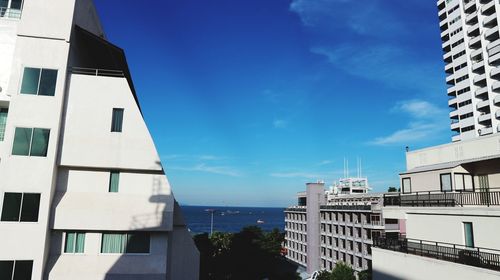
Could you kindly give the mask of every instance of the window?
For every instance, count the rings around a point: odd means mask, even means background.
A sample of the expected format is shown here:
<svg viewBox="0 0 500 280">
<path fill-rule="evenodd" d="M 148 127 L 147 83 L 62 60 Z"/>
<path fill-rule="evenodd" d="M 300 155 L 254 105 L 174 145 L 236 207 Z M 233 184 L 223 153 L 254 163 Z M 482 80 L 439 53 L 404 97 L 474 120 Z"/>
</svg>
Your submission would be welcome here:
<svg viewBox="0 0 500 280">
<path fill-rule="evenodd" d="M 65 235 L 65 240 L 64 253 L 84 253 L 85 237 L 85 233 L 79 232 L 66 232 Z"/>
<path fill-rule="evenodd" d="M 122 132 L 122 127 L 123 119 L 124 109 L 120 108 L 113 108 L 112 119 L 111 132 Z"/>
<path fill-rule="evenodd" d="M 33 261 L 23 260 L 18 260 L 14 261 L 0 261 L 0 279 L 19 280 L 31 280 L 32 276 Z"/>
<path fill-rule="evenodd" d="M 118 192 L 119 188 L 119 177 L 120 173 L 117 171 L 111 171 L 110 173 L 109 188 L 109 192 Z"/>
<path fill-rule="evenodd" d="M 474 191 L 474 189 L 472 177 L 470 174 L 460 173 L 455 173 L 454 178 L 455 176 L 455 190 L 460 191 Z"/>
<path fill-rule="evenodd" d="M 40 194 L 28 193 L 7 193 L 7 191 L 4 195 L 4 199 L 2 209 L 2 213 L 0 221 L 31 222 L 38 222 L 39 205 L 40 199 Z"/>
<path fill-rule="evenodd" d="M 12 155 L 33 156 L 46 157 L 47 153 L 50 131 L 49 129 L 35 128 L 25 128 L 17 127 L 15 131 L 13 148 L 12 151 Z"/>
<path fill-rule="evenodd" d="M 145 254 L 149 253 L 150 247 L 150 235 L 147 233 L 103 233 L 102 236 L 101 253 L 140 253 Z"/>
<path fill-rule="evenodd" d="M 0 141 L 4 141 L 6 123 L 7 120 L 8 110 L 7 108 L 0 108 Z"/>
<path fill-rule="evenodd" d="M 402 187 L 403 193 L 411 193 L 411 178 L 403 178 L 402 181 Z"/>
<path fill-rule="evenodd" d="M 448 191 L 452 191 L 452 184 L 451 177 L 451 173 L 447 173 L 445 174 L 440 174 L 441 191 L 444 192 Z"/>
<path fill-rule="evenodd" d="M 51 96 L 55 96 L 55 91 L 57 76 L 57 70 L 35 68 L 25 67 L 23 77 L 20 94 Z"/>
<path fill-rule="evenodd" d="M 474 247 L 474 241 L 473 230 L 473 226 L 471 222 L 465 222 L 463 223 L 464 227 L 464 231 L 465 245 L 468 247 Z"/>
</svg>

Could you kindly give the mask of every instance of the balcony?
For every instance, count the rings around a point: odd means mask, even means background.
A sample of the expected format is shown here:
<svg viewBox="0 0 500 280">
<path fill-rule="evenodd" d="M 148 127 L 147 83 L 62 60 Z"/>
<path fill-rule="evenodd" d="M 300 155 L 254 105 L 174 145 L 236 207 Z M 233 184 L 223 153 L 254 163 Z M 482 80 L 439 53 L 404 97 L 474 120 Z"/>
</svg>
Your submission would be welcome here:
<svg viewBox="0 0 500 280">
<path fill-rule="evenodd" d="M 495 114 L 495 118 L 500 119 L 500 109 L 498 110 L 497 110 Z"/>
<path fill-rule="evenodd" d="M 460 126 L 459 122 L 452 122 L 451 125 L 451 130 L 458 130 L 459 132 Z"/>
<path fill-rule="evenodd" d="M 496 12 L 494 12 L 494 13 L 486 17 L 483 21 L 483 25 L 486 27 L 488 27 L 496 23 Z"/>
<path fill-rule="evenodd" d="M 484 100 L 479 102 L 478 102 L 476 106 L 477 109 L 480 110 L 489 106 L 489 100 Z"/>
<path fill-rule="evenodd" d="M 473 80 L 474 84 L 479 84 L 483 82 L 485 82 L 486 76 L 485 74 L 480 74 L 482 75 L 476 75 Z"/>
<path fill-rule="evenodd" d="M 488 93 L 488 88 L 486 87 L 480 87 L 482 88 L 478 88 L 475 92 L 475 96 L 478 97 Z"/>
<path fill-rule="evenodd" d="M 455 84 L 454 79 L 454 75 L 450 75 L 446 77 L 446 84 L 450 85 L 454 85 Z"/>
<path fill-rule="evenodd" d="M 460 134 L 456 135 L 453 135 L 452 138 L 452 142 L 457 142 L 461 140 L 461 138 Z"/>
<path fill-rule="evenodd" d="M 446 64 L 445 67 L 445 72 L 451 74 L 453 74 L 453 65 L 451 62 L 450 64 Z"/>
<path fill-rule="evenodd" d="M 476 50 L 474 50 L 472 51 L 470 56 L 472 60 L 480 61 L 478 60 L 481 58 L 477 58 L 475 57 L 482 56 L 482 49 L 480 48 Z"/>
<path fill-rule="evenodd" d="M 480 136 L 488 135 L 493 133 L 493 129 L 491 125 L 489 126 L 488 126 L 484 128 L 479 129 L 478 131 Z"/>
<path fill-rule="evenodd" d="M 470 14 L 466 16 L 466 24 L 469 24 L 477 22 L 477 11 L 475 11 Z"/>
<path fill-rule="evenodd" d="M 447 207 L 470 206 L 496 206 L 500 205 L 500 188 L 491 188 L 487 191 L 481 192 L 468 191 L 448 192 L 435 191 L 407 193 L 409 194 L 396 193 L 384 194 L 383 198 L 384 206 L 418 207 Z"/>
<path fill-rule="evenodd" d="M 492 90 L 495 91 L 500 91 L 500 82 L 494 82 L 492 86 Z"/>
<path fill-rule="evenodd" d="M 494 99 L 494 104 L 496 105 L 500 104 L 500 95 L 496 95 Z"/>
<path fill-rule="evenodd" d="M 477 36 L 472 38 L 471 39 L 469 42 L 469 47 L 474 48 L 478 48 L 482 45 L 480 44 L 481 42 L 481 36 Z"/>
<path fill-rule="evenodd" d="M 500 271 L 500 251 L 492 249 L 476 247 L 467 247 L 463 245 L 432 241 L 411 239 L 401 236 L 398 238 L 390 238 L 383 236 L 381 237 L 373 238 L 374 247 L 414 255 L 441 260 L 477 267 L 498 271 Z"/>
<path fill-rule="evenodd" d="M 495 1 L 491 1 L 488 3 L 483 5 L 481 9 L 481 13 L 484 15 L 490 15 L 495 12 L 494 5 L 495 7 Z"/>
<path fill-rule="evenodd" d="M 492 69 L 490 73 L 490 77 L 495 78 L 499 78 L 500 76 L 499 77 L 500 73 L 500 68 L 496 67 L 492 68 Z"/>
<path fill-rule="evenodd" d="M 484 74 L 484 61 L 482 60 L 477 62 L 476 62 L 472 64 L 472 71 L 475 72 L 483 72 Z"/>
<path fill-rule="evenodd" d="M 478 122 L 480 123 L 490 121 L 491 123 L 491 113 L 485 113 L 487 114 L 483 114 L 478 117 Z"/>
<path fill-rule="evenodd" d="M 472 36 L 470 37 L 475 36 L 477 35 L 474 35 L 475 31 L 479 32 L 479 23 L 477 23 L 467 29 L 467 35 Z"/>
<path fill-rule="evenodd" d="M 488 30 L 484 33 L 485 39 L 491 41 L 495 40 L 499 38 L 498 34 L 499 30 L 498 26 L 493 27 L 495 28 L 487 29 Z"/>
<path fill-rule="evenodd" d="M 458 110 L 453 110 L 455 111 L 450 112 L 449 116 L 453 119 L 454 118 L 458 118 Z"/>
</svg>

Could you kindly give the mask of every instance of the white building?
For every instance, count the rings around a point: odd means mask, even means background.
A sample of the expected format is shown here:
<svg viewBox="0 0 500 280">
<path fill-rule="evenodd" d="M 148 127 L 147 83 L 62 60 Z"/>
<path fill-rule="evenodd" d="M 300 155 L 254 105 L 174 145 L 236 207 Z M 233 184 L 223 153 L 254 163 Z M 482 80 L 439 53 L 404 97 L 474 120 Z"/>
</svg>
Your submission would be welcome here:
<svg viewBox="0 0 500 280">
<path fill-rule="evenodd" d="M 123 50 L 107 41 L 91 0 L 7 0 L 0 3 L 0 279 L 198 279 L 199 254 L 187 229 L 166 177 L 151 136 L 143 119 Z"/>
<path fill-rule="evenodd" d="M 372 260 L 371 249 L 374 237 L 390 235 L 399 232 L 399 221 L 395 219 L 383 219 L 382 214 L 382 194 L 365 193 L 369 189 L 366 178 L 347 178 L 339 181 L 338 190 L 335 195 L 330 191 L 325 191 L 324 183 L 313 183 L 307 184 L 306 192 L 298 193 L 298 205 L 290 207 L 285 210 L 285 246 L 287 250 L 286 258 L 304 268 L 310 274 L 318 270 L 332 270 L 338 262 L 343 262 L 349 265 L 357 272 L 370 269 Z M 364 193 L 354 193 L 362 189 Z"/>
<path fill-rule="evenodd" d="M 442 43 L 444 55 L 446 78 L 449 99 L 451 126 L 451 130 L 455 132 L 452 138 L 453 142 L 500 132 L 500 67 L 500 46 L 498 16 L 497 11 L 500 11 L 500 2 L 492 0 L 437 0 Z"/>
<path fill-rule="evenodd" d="M 402 192 L 384 195 L 384 206 L 382 211 L 385 218 L 398 219 L 402 223 L 401 237 L 387 236 L 374 240 L 373 257 L 373 279 L 500 279 L 500 239 L 498 233 L 500 229 L 500 190 L 498 186 L 500 182 L 500 133 L 488 136 L 432 147 L 407 153 L 407 170 L 400 175 Z"/>
</svg>

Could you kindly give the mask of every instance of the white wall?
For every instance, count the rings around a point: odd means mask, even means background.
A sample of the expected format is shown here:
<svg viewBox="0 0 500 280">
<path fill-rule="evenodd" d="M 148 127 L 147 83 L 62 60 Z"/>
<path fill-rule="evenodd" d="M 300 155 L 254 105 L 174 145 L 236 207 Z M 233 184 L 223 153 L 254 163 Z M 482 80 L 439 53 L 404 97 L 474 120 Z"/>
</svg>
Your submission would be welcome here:
<svg viewBox="0 0 500 280">
<path fill-rule="evenodd" d="M 500 272 L 450 262 L 407 254 L 376 248 L 372 248 L 372 258 L 373 280 L 419 280 L 440 279 L 469 280 L 473 279 L 492 280 L 500 278 Z"/>
</svg>

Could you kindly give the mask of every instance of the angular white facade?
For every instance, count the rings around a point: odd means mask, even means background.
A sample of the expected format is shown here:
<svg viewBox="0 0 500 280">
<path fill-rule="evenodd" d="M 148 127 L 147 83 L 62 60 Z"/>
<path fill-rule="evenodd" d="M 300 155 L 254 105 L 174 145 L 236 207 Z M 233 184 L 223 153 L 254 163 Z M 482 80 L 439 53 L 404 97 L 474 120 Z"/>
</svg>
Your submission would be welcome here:
<svg viewBox="0 0 500 280">
<path fill-rule="evenodd" d="M 16 279 L 198 279 L 199 255 L 174 198 L 151 136 L 143 119 L 123 51 L 104 39 L 104 34 L 91 0 L 10 1 L 0 5 L 0 259 L 0 277 L 12 277 Z"/>
<path fill-rule="evenodd" d="M 500 11 L 500 2 L 492 0 L 439 0 L 437 2 L 446 75 L 446 82 L 448 86 L 447 93 L 450 98 L 448 103 L 450 108 L 451 130 L 455 132 L 452 138 L 453 142 L 500 132 L 500 45 L 498 17 L 497 11 Z"/>
</svg>

